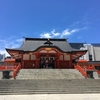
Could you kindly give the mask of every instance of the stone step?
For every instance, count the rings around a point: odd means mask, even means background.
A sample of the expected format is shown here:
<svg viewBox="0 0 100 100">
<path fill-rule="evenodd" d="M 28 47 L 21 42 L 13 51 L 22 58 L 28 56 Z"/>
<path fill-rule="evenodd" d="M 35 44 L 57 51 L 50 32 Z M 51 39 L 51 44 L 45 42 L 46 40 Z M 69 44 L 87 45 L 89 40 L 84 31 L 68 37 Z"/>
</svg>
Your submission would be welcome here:
<svg viewBox="0 0 100 100">
<path fill-rule="evenodd" d="M 18 79 L 85 79 L 84 75 L 83 77 L 82 75 L 78 70 L 74 69 L 21 69 L 20 72 L 19 72 L 17 77 L 15 78 Z"/>
<path fill-rule="evenodd" d="M 39 80 L 35 79 L 37 80 L 0 80 L 0 95 L 19 95 L 23 94 L 21 95 L 26 94 L 79 94 L 83 93 L 81 94 L 86 93 L 100 93 L 100 80 L 96 79 L 98 80 L 90 79 L 73 79 L 69 80 L 65 79 L 59 79 L 51 80 L 47 79 L 49 80 L 42 79 L 44 80 L 37 79 Z"/>
</svg>

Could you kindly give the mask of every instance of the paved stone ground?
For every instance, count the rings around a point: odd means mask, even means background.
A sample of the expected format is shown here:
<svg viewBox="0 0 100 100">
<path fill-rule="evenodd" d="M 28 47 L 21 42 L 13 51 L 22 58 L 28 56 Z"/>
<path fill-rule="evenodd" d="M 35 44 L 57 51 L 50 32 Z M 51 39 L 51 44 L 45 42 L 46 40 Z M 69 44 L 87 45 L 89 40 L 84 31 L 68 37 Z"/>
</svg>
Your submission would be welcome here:
<svg viewBox="0 0 100 100">
<path fill-rule="evenodd" d="M 2 95 L 4 96 L 0 95 L 0 100 L 100 100 L 100 94 L 76 94 L 78 95 L 74 94 L 40 94 L 36 95 Z"/>
</svg>

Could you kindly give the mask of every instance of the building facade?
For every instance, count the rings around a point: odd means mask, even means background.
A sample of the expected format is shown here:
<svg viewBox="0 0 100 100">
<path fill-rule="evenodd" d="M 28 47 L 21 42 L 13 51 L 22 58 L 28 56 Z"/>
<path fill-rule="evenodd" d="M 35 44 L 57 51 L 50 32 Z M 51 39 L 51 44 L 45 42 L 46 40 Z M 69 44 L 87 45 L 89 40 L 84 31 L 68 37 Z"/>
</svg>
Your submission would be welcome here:
<svg viewBox="0 0 100 100">
<path fill-rule="evenodd" d="M 90 44 L 84 44 L 84 47 L 79 48 L 82 50 L 87 50 L 87 53 L 80 58 L 81 59 L 87 60 L 90 61 L 100 61 L 100 44 L 97 44 L 94 43 Z"/>
<path fill-rule="evenodd" d="M 51 68 L 64 69 L 62 68 L 66 69 L 73 68 L 73 63 L 74 63 L 76 59 L 78 59 L 82 56 L 88 51 L 86 50 L 80 50 L 79 48 L 80 44 L 76 44 L 68 43 L 66 39 L 55 39 L 39 38 L 25 38 L 25 40 L 23 42 L 22 46 L 20 48 L 16 48 L 12 49 L 6 48 L 7 52 L 15 59 L 21 63 L 22 68 L 31 68 L 35 69 L 40 68 Z M 74 46 L 77 48 L 73 48 Z M 76 45 L 78 46 L 76 47 L 75 45 Z"/>
</svg>

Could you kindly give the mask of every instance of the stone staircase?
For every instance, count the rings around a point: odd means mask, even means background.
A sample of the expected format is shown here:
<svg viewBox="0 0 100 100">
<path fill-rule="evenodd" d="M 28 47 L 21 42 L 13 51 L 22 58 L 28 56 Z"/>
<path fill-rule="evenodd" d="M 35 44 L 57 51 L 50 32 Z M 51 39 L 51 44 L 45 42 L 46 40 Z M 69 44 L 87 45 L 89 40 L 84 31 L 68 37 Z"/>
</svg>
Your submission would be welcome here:
<svg viewBox="0 0 100 100">
<path fill-rule="evenodd" d="M 83 77 L 82 75 L 78 70 L 74 69 L 21 69 L 18 74 L 16 78 L 17 79 L 85 79 L 84 75 Z"/>
<path fill-rule="evenodd" d="M 39 94 L 78 94 L 95 93 L 100 93 L 100 79 L 85 79 L 81 74 L 81 73 L 74 69 L 21 69 L 17 76 L 15 80 L 14 79 L 12 80 L 6 79 L 0 80 L 0 95 L 22 95 Z"/>
<path fill-rule="evenodd" d="M 79 94 L 94 93 L 100 93 L 100 80 L 96 79 L 98 80 L 90 79 L 33 79 L 29 80 L 25 79 L 27 80 L 0 80 L 0 95 L 23 95 L 27 94 L 25 95 L 34 94 Z"/>
</svg>

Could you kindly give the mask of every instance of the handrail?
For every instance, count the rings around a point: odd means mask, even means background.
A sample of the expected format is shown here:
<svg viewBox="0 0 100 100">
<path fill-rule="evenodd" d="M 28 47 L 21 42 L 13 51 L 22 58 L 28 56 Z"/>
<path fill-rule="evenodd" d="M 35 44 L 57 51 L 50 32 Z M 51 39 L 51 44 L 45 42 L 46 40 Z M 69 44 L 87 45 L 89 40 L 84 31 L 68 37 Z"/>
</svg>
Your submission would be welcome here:
<svg viewBox="0 0 100 100">
<path fill-rule="evenodd" d="M 12 78 L 15 78 L 17 74 L 21 68 L 21 64 L 19 63 L 17 67 L 15 68 L 13 73 Z"/>
<path fill-rule="evenodd" d="M 5 70 L 14 70 L 14 65 L 13 67 L 5 66 L 0 66 L 0 71 Z"/>
<path fill-rule="evenodd" d="M 79 73 L 80 71 L 82 75 L 87 78 L 87 74 L 85 69 L 78 65 L 74 65 L 75 69 L 79 70 Z"/>
</svg>

